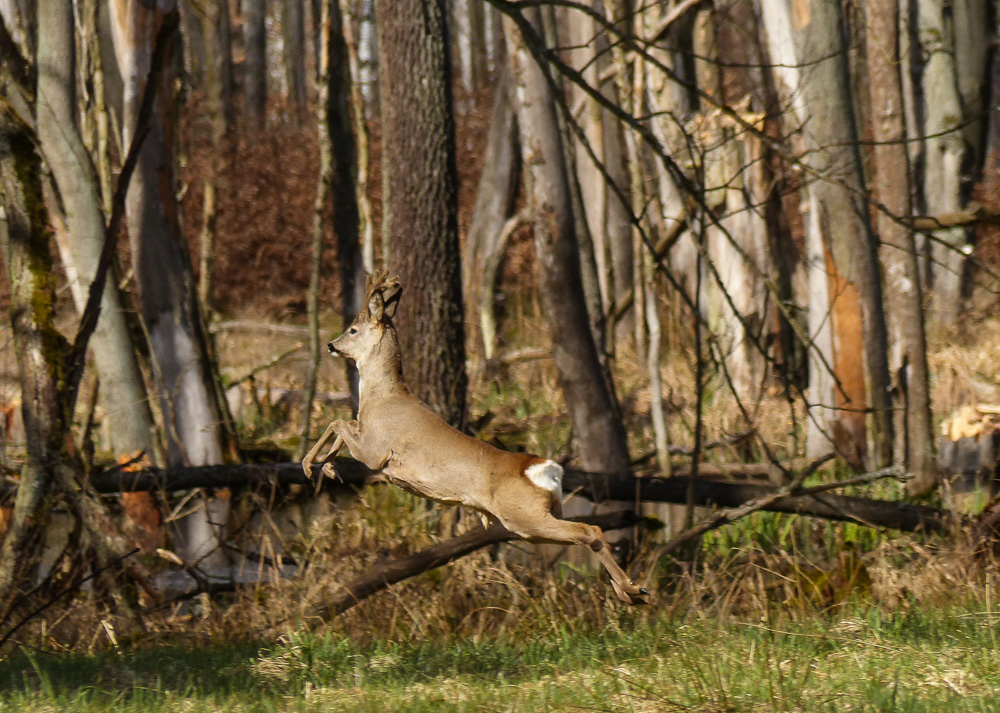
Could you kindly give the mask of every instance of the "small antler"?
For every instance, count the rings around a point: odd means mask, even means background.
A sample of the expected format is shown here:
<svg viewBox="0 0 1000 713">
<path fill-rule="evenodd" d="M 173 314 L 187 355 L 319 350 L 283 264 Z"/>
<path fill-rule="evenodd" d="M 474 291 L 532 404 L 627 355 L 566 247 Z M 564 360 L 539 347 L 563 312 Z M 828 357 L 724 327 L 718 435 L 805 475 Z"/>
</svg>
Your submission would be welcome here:
<svg viewBox="0 0 1000 713">
<path fill-rule="evenodd" d="M 370 300 L 375 293 L 381 293 L 384 305 L 387 305 L 398 299 L 401 293 L 401 287 L 397 276 L 389 277 L 389 270 L 383 270 L 367 275 L 365 296 L 363 304 L 363 311 L 370 316 L 369 308 Z"/>
</svg>

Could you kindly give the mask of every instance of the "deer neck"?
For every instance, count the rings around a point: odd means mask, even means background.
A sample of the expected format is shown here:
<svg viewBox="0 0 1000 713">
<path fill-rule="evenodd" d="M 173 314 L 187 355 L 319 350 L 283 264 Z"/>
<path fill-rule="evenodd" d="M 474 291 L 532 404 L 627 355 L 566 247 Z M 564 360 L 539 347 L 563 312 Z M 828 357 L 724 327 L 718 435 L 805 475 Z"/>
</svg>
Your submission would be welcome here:
<svg viewBox="0 0 1000 713">
<path fill-rule="evenodd" d="M 373 401 L 394 394 L 409 392 L 403 379 L 400 347 L 394 333 L 390 332 L 364 360 L 357 362 L 359 377 L 359 404 Z"/>
</svg>

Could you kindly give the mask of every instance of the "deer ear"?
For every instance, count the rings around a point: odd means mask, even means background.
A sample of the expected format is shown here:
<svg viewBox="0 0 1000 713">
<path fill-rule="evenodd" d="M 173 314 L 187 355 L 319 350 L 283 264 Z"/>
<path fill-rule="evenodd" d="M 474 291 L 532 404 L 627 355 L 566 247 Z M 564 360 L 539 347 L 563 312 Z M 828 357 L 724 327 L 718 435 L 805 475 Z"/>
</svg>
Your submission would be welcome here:
<svg viewBox="0 0 1000 713">
<path fill-rule="evenodd" d="M 371 296 L 368 301 L 368 310 L 372 320 L 376 322 L 381 321 L 385 312 L 385 303 L 382 294 L 376 291 Z"/>
<path fill-rule="evenodd" d="M 396 311 L 402 291 L 402 288 L 397 285 L 393 291 L 385 298 L 385 309 L 384 311 L 387 318 L 392 319 Z"/>
</svg>

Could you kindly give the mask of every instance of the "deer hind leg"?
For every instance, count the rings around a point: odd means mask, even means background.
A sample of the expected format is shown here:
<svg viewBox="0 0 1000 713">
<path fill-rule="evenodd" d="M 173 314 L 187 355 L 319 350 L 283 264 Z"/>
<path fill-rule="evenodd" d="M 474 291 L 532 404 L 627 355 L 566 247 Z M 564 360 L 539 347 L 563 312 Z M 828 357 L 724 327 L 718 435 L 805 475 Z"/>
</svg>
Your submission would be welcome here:
<svg viewBox="0 0 1000 713">
<path fill-rule="evenodd" d="M 611 549 L 606 541 L 602 530 L 596 526 L 558 519 L 547 512 L 542 520 L 523 528 L 517 527 L 515 523 L 503 523 L 510 529 L 525 537 L 562 543 L 584 545 L 596 553 L 601 563 L 611 576 L 612 585 L 618 597 L 628 604 L 642 604 L 648 593 L 645 589 L 632 582 L 614 559 Z"/>
</svg>

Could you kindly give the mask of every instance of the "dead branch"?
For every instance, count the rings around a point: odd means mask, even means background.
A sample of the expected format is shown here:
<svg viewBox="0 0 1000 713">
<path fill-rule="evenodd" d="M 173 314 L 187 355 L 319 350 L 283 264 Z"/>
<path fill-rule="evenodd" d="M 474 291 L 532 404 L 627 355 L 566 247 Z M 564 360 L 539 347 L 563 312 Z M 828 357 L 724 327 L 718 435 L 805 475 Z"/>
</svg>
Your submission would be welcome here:
<svg viewBox="0 0 1000 713">
<path fill-rule="evenodd" d="M 811 462 L 797 474 L 791 482 L 774 492 L 754 499 L 734 509 L 717 512 L 710 515 L 670 540 L 657 550 L 660 557 L 675 550 L 685 543 L 701 536 L 709 531 L 733 522 L 759 510 L 763 510 L 777 501 L 796 493 L 804 480 L 809 476 L 815 473 L 820 466 L 833 458 L 833 453 Z M 833 484 L 834 487 L 841 484 Z"/>
<path fill-rule="evenodd" d="M 366 573 L 357 579 L 344 585 L 328 603 L 314 611 L 311 615 L 325 620 L 344 612 L 368 597 L 396 583 L 453 561 L 484 547 L 519 538 L 497 523 L 487 528 L 480 526 L 460 536 L 436 544 L 408 556 L 378 562 Z M 593 525 L 609 530 L 632 526 L 638 521 L 638 517 L 630 511 L 618 512 L 567 519 Z"/>
</svg>

